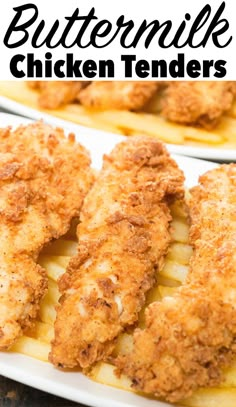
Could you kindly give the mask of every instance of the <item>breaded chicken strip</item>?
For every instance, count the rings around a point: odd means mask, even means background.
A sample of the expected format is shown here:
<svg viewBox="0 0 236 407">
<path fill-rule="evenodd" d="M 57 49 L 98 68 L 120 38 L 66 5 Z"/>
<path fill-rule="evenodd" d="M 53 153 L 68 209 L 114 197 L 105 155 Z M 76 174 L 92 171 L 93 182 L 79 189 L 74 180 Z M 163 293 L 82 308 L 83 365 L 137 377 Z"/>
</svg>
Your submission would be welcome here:
<svg viewBox="0 0 236 407">
<path fill-rule="evenodd" d="M 90 108 L 105 109 L 139 110 L 148 102 L 157 90 L 160 85 L 162 85 L 157 82 L 133 81 L 97 81 L 93 82 L 79 93 L 79 101 L 85 106 Z"/>
<path fill-rule="evenodd" d="M 212 128 L 217 124 L 223 113 L 230 109 L 236 93 L 236 82 L 230 81 L 196 81 L 192 82 L 188 81 L 180 81 L 176 82 L 168 82 L 168 86 L 165 92 L 165 95 L 162 100 L 162 112 L 163 116 L 172 121 L 179 123 L 197 125 L 207 128 Z"/>
<path fill-rule="evenodd" d="M 136 389 L 162 397 L 171 402 L 175 402 L 187 397 L 198 388 L 218 385 L 222 379 L 222 368 L 231 362 L 232 357 L 236 352 L 236 251 L 236 164 L 222 166 L 205 174 L 200 179 L 200 185 L 193 189 L 190 207 L 191 222 L 190 237 L 195 249 L 190 266 L 190 272 L 186 282 L 173 297 L 166 297 L 163 301 L 151 304 L 146 311 L 146 330 L 136 330 L 134 337 L 134 348 L 131 354 L 118 359 L 117 364 L 122 372 L 126 373 L 133 381 L 133 385 Z"/>
<path fill-rule="evenodd" d="M 80 91 L 86 84 L 86 82 L 74 81 L 29 81 L 27 83 L 30 88 L 40 90 L 40 94 L 38 99 L 40 107 L 48 109 L 55 109 L 63 105 L 75 101 Z"/>
<path fill-rule="evenodd" d="M 32 89 L 40 89 L 41 85 L 41 82 L 43 81 L 28 81 L 26 82 L 28 87 Z"/>
<path fill-rule="evenodd" d="M 42 247 L 52 239 L 60 237 L 68 230 L 71 218 L 78 215 L 84 197 L 92 183 L 93 179 L 90 168 L 90 159 L 84 148 L 75 142 L 74 136 L 70 135 L 68 140 L 64 135 L 63 131 L 39 122 L 28 126 L 21 126 L 14 131 L 9 128 L 0 129 L 0 232 L 1 238 L 0 253 L 0 350 L 8 349 L 28 326 L 36 315 L 39 308 L 39 303 L 47 288 L 47 278 L 44 270 L 36 263 L 38 254 Z"/>
<path fill-rule="evenodd" d="M 126 328 L 137 321 L 138 314 L 145 300 L 145 294 L 154 283 L 156 271 L 162 263 L 170 241 L 169 224 L 171 220 L 168 204 L 169 200 L 183 195 L 183 173 L 160 142 L 145 137 L 130 139 L 116 146 L 112 153 L 104 158 L 103 169 L 86 199 L 81 214 L 81 223 L 78 230 L 79 246 L 77 255 L 72 259 L 66 272 L 59 282 L 60 289 L 63 294 L 55 325 L 55 338 L 52 344 L 50 359 L 56 366 L 73 368 L 76 364 L 84 368 L 109 355 L 115 346 L 117 336 Z"/>
</svg>

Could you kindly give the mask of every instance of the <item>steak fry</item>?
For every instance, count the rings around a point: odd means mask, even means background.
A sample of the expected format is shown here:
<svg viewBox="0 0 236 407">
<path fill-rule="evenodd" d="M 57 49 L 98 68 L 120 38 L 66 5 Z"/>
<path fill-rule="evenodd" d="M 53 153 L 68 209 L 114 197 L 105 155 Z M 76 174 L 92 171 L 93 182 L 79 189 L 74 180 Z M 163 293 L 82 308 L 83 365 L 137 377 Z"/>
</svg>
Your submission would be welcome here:
<svg viewBox="0 0 236 407">
<path fill-rule="evenodd" d="M 45 271 L 36 263 L 39 252 L 51 239 L 58 238 L 68 230 L 72 218 L 78 215 L 84 197 L 93 182 L 93 176 L 90 169 L 90 159 L 85 149 L 75 142 L 74 136 L 70 135 L 68 140 L 62 131 L 39 122 L 28 126 L 21 126 L 13 132 L 10 128 L 0 129 L 0 232 L 1 236 L 0 253 L 0 350 L 8 349 L 22 333 L 25 328 L 29 327 L 39 308 L 39 303 L 47 288 L 47 277 Z"/>
<path fill-rule="evenodd" d="M 236 185 L 236 164 L 222 166 L 207 173 L 200 178 L 200 185 L 192 189 L 192 198 L 190 202 L 190 212 L 192 225 L 190 231 L 190 237 L 195 250 L 190 265 L 190 272 L 186 282 L 173 297 L 166 297 L 163 301 L 151 304 L 146 311 L 146 330 L 136 330 L 134 336 L 134 349 L 130 355 L 118 358 L 117 364 L 121 372 L 125 372 L 133 381 L 133 385 L 136 389 L 162 397 L 171 402 L 175 402 L 187 397 L 198 388 L 218 385 L 222 379 L 222 367 L 227 366 L 236 352 L 236 301 Z"/>
<path fill-rule="evenodd" d="M 116 146 L 109 156 L 105 156 L 103 168 L 93 187 L 85 200 L 81 215 L 81 223 L 78 229 L 79 246 L 77 255 L 71 260 L 67 271 L 62 277 L 59 283 L 62 295 L 55 325 L 55 338 L 52 344 L 50 359 L 57 366 L 71 368 L 78 365 L 85 368 L 110 355 L 115 345 L 117 336 L 126 328 L 134 324 L 137 320 L 139 312 L 145 301 L 145 294 L 154 284 L 156 271 L 162 264 L 170 242 L 169 224 L 171 220 L 168 204 L 174 198 L 183 196 L 183 177 L 182 173 L 161 142 L 146 138 L 133 138 Z"/>
</svg>

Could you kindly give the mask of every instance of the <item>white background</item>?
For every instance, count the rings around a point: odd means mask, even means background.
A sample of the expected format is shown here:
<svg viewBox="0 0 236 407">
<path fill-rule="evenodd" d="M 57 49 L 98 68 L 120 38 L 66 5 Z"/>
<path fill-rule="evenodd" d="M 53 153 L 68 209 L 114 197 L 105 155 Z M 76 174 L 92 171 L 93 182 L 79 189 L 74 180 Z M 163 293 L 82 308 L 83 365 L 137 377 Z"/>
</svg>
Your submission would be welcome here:
<svg viewBox="0 0 236 407">
<path fill-rule="evenodd" d="M 112 59 L 115 63 L 115 80 L 131 79 L 125 78 L 124 63 L 120 59 L 122 54 L 135 54 L 137 59 L 155 60 L 164 59 L 168 62 L 177 58 L 177 53 L 184 53 L 187 62 L 192 59 L 203 60 L 215 60 L 222 59 L 226 60 L 227 75 L 224 79 L 231 80 L 236 79 L 235 37 L 236 33 L 236 0 L 226 0 L 226 7 L 222 17 L 228 19 L 231 28 L 223 35 L 221 41 L 226 41 L 232 34 L 233 40 L 228 47 L 221 49 L 216 48 L 210 38 L 205 48 L 192 49 L 187 46 L 181 49 L 176 49 L 172 47 L 168 49 L 163 49 L 158 46 L 158 33 L 148 49 L 144 48 L 143 40 L 140 40 L 136 49 L 123 49 L 119 43 L 120 35 L 107 48 L 96 49 L 92 47 L 80 49 L 76 46 L 71 49 L 65 49 L 60 46 L 50 51 L 45 47 L 34 49 L 31 45 L 31 37 L 42 19 L 47 22 L 41 38 L 45 37 L 56 19 L 61 22 L 55 40 L 59 38 L 67 23 L 64 16 L 70 16 L 78 6 L 81 15 L 87 15 L 91 8 L 95 6 L 97 21 L 107 19 L 114 24 L 113 33 L 116 27 L 116 21 L 120 15 L 124 15 L 126 21 L 133 18 L 135 25 L 134 34 L 144 19 L 150 22 L 156 19 L 161 23 L 169 19 L 173 21 L 172 38 L 180 24 L 184 19 L 185 13 L 189 12 L 192 18 L 187 24 L 189 28 L 197 15 L 206 4 L 210 4 L 212 8 L 211 16 L 205 26 L 199 32 L 195 39 L 202 38 L 212 18 L 222 1 L 214 0 L 195 1 L 187 0 L 145 0 L 141 1 L 125 0 L 112 1 L 106 0 L 69 0 L 65 1 L 43 0 L 32 0 L 33 4 L 37 5 L 39 12 L 38 18 L 28 30 L 29 34 L 29 39 L 25 45 L 14 49 L 9 49 L 3 45 L 3 39 L 9 25 L 16 13 L 12 8 L 20 5 L 27 4 L 27 0 L 20 1 L 12 0 L 5 1 L 1 0 L 0 11 L 0 51 L 1 55 L 0 74 L 0 80 L 16 79 L 10 73 L 9 64 L 12 57 L 16 54 L 34 53 L 35 57 L 44 61 L 46 51 L 52 52 L 54 61 L 65 58 L 66 53 L 73 53 L 75 59 L 83 60 L 92 59 L 96 61 L 107 59 Z M 81 26 L 82 22 L 77 22 L 70 34 L 71 39 L 75 37 Z M 88 39 L 92 28 L 97 22 L 91 24 L 85 37 Z M 26 63 L 22 62 L 19 67 L 26 72 Z M 30 16 L 24 13 L 20 22 L 24 21 Z M 134 73 L 132 79 L 140 79 Z M 18 40 L 23 33 L 17 33 Z M 190 31 L 186 28 L 186 37 Z M 146 80 L 152 80 L 151 75 Z M 98 74 L 94 79 L 99 80 Z M 184 79 L 191 79 L 187 75 Z M 218 79 L 212 76 L 212 80 Z M 199 76 L 198 80 L 203 78 Z M 214 69 L 210 72 L 214 73 Z"/>
</svg>

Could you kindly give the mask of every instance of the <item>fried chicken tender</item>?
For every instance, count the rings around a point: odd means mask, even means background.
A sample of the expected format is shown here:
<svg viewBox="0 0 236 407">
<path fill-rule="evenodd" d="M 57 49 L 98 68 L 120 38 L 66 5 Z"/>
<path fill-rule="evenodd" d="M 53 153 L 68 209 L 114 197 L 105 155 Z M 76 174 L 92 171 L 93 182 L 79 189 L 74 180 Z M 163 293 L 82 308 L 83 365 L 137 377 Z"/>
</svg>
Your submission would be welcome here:
<svg viewBox="0 0 236 407">
<path fill-rule="evenodd" d="M 35 89 L 40 89 L 42 81 L 27 81 L 27 86 L 32 89 L 37 90 Z"/>
<path fill-rule="evenodd" d="M 80 91 L 88 82 L 72 81 L 31 81 L 27 82 L 28 86 L 33 89 L 38 89 L 40 92 L 39 99 L 38 99 L 40 107 L 48 109 L 54 109 L 58 108 L 63 105 L 75 101 Z"/>
<path fill-rule="evenodd" d="M 55 129 L 40 122 L 26 126 L 21 126 L 14 131 L 10 128 L 0 129 L 0 232 L 1 236 L 0 253 L 0 349 L 4 350 L 10 347 L 14 342 L 31 323 L 39 308 L 39 303 L 47 288 L 47 279 L 45 271 L 36 263 L 39 252 L 51 239 L 58 238 L 67 232 L 72 218 L 78 215 L 84 197 L 93 182 L 93 176 L 90 169 L 90 159 L 86 150 L 76 142 L 73 134 L 67 139 L 61 129 Z"/>
<path fill-rule="evenodd" d="M 236 82 L 230 81 L 179 81 L 177 82 L 169 82 L 164 96 L 162 100 L 162 112 L 163 116 L 172 121 L 179 123 L 197 125 L 210 129 L 216 125 L 224 112 L 225 112 L 231 108 L 236 92 Z"/>
<path fill-rule="evenodd" d="M 80 92 L 79 97 L 81 104 L 89 108 L 108 109 L 139 110 L 148 102 L 155 93 L 160 85 L 158 82 L 132 81 L 101 81 L 97 82 L 93 82 L 87 87 Z"/>
<path fill-rule="evenodd" d="M 52 344 L 50 359 L 57 366 L 71 368 L 78 365 L 85 368 L 110 355 L 115 345 L 117 337 L 125 328 L 137 322 L 138 314 L 145 300 L 145 294 L 154 283 L 156 271 L 163 262 L 163 258 L 167 251 L 170 240 L 169 225 L 171 218 L 167 203 L 175 197 L 183 197 L 183 174 L 166 150 L 162 143 L 148 138 L 132 138 L 116 146 L 112 153 L 104 158 L 103 168 L 93 187 L 87 196 L 81 214 L 81 223 L 78 229 L 79 246 L 78 253 L 70 262 L 68 269 L 59 282 L 60 289 L 63 294 L 55 325 L 55 338 Z"/>
<path fill-rule="evenodd" d="M 222 380 L 222 368 L 228 365 L 236 351 L 235 341 L 236 337 L 236 211 L 236 164 L 222 166 L 207 173 L 200 178 L 200 185 L 192 189 L 192 198 L 190 202 L 190 212 L 192 225 L 190 231 L 190 238 L 195 250 L 190 265 L 190 272 L 185 283 L 173 297 L 165 297 L 162 302 L 156 302 L 147 307 L 146 314 L 146 329 L 135 331 L 133 351 L 127 356 L 118 358 L 117 363 L 120 371 L 124 372 L 132 379 L 134 388 L 144 392 L 154 394 L 171 402 L 176 402 L 191 395 L 193 391 L 201 387 L 217 386 Z"/>
</svg>

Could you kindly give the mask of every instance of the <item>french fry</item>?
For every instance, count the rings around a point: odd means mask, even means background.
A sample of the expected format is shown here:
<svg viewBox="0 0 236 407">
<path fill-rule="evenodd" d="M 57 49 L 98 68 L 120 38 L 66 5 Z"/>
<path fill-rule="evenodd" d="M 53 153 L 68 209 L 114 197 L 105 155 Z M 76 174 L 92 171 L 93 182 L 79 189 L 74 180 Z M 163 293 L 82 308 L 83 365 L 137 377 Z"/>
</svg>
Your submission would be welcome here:
<svg viewBox="0 0 236 407">
<path fill-rule="evenodd" d="M 140 113 L 135 113 L 127 111 L 110 110 L 102 112 L 96 114 L 96 117 L 110 123 L 116 123 L 119 129 L 123 129 L 125 134 L 127 129 L 130 135 L 130 131 L 137 132 L 146 134 L 160 139 L 168 143 L 183 144 L 184 140 L 181 130 L 177 128 L 171 123 L 167 126 L 164 119 L 156 115 Z"/>
<path fill-rule="evenodd" d="M 189 228 L 187 224 L 186 226 L 186 222 L 185 222 L 181 219 L 174 219 L 171 224 L 172 230 L 172 238 L 177 242 L 184 243 L 188 243 L 189 233 Z"/>
<path fill-rule="evenodd" d="M 51 300 L 48 294 L 48 292 L 41 302 L 40 310 L 39 313 L 39 317 L 42 322 L 52 325 L 54 324 L 56 318 L 56 314 L 55 305 Z"/>
<path fill-rule="evenodd" d="M 128 129 L 131 135 L 130 129 L 134 132 L 142 132 L 151 136 L 157 137 L 167 143 L 184 144 L 184 141 L 192 140 L 194 142 L 217 145 L 218 144 L 223 144 L 226 140 L 223 134 L 218 134 L 218 132 L 209 131 L 189 126 L 185 126 L 169 122 L 163 118 L 157 115 L 127 112 L 122 111 L 122 116 L 117 117 L 118 112 L 112 111 L 101 112 L 105 120 L 111 121 L 110 114 L 114 121 L 121 128 Z"/>
<path fill-rule="evenodd" d="M 65 120 L 68 120 L 81 125 L 92 128 L 95 128 L 99 130 L 110 132 L 117 134 L 122 134 L 122 131 L 114 124 L 103 120 L 98 117 L 94 111 L 89 110 L 78 104 L 70 104 L 58 109 L 54 109 L 52 114 Z M 45 111 L 51 115 L 52 111 L 43 109 Z"/>
<path fill-rule="evenodd" d="M 205 389 L 197 391 L 190 397 L 184 400 L 179 403 L 181 406 L 194 407 L 236 407 L 236 389 L 234 388 L 226 389 L 212 388 L 210 389 Z"/>
<path fill-rule="evenodd" d="M 41 255 L 39 258 L 38 262 L 42 267 L 46 269 L 48 277 L 50 277 L 52 280 L 57 281 L 59 277 L 65 273 L 66 267 L 67 266 L 61 266 L 61 265 L 58 261 L 58 256 L 54 256 L 54 257 L 47 255 Z M 68 256 L 67 259 L 68 261 Z"/>
<path fill-rule="evenodd" d="M 29 330 L 27 331 L 26 336 L 28 336 L 34 338 L 38 340 L 46 343 L 50 343 L 54 336 L 54 330 L 52 325 L 40 321 L 36 321 L 36 322 L 33 327 Z"/>
<path fill-rule="evenodd" d="M 191 246 L 186 244 L 180 243 L 173 243 L 170 248 L 169 252 L 167 256 L 167 260 L 171 260 L 177 263 L 183 264 L 184 265 L 188 265 L 190 257 L 191 257 L 193 250 Z"/>
<path fill-rule="evenodd" d="M 236 144 L 236 118 L 228 117 L 223 117 L 218 127 L 218 132 L 224 136 L 226 140 L 226 148 L 228 143 L 229 147 L 230 145 L 235 146 Z"/>
<path fill-rule="evenodd" d="M 158 287 L 154 286 L 156 287 L 154 287 L 148 292 L 146 296 L 145 307 L 144 306 L 143 311 L 145 311 L 146 307 L 147 306 L 151 303 L 155 302 L 156 301 L 160 301 L 161 299 L 160 293 L 159 292 Z"/>
<path fill-rule="evenodd" d="M 166 261 L 163 268 L 159 272 L 161 276 L 165 277 L 171 280 L 174 280 L 183 283 L 185 280 L 189 269 L 186 262 L 183 264 L 174 261 L 172 261 L 176 259 L 176 257 L 172 255 L 173 260 L 166 260 Z M 179 258 L 177 259 L 179 260 L 181 255 L 178 254 Z M 177 248 L 178 250 L 178 245 Z"/>
<path fill-rule="evenodd" d="M 10 351 L 12 352 L 16 352 L 21 353 L 46 362 L 48 361 L 48 355 L 50 351 L 50 345 L 46 343 L 30 337 L 22 336 L 17 341 L 11 348 Z"/>
<path fill-rule="evenodd" d="M 122 376 L 118 377 L 114 374 L 115 368 L 113 365 L 106 363 L 98 363 L 92 370 L 90 373 L 90 377 L 94 380 L 103 384 L 104 384 L 126 390 L 132 391 L 131 386 L 131 381 L 124 375 L 120 375 Z"/>
<path fill-rule="evenodd" d="M 59 299 L 61 295 L 59 291 L 58 286 L 56 283 L 56 282 L 49 278 L 48 285 L 48 297 L 52 302 L 54 304 L 58 303 Z"/>
<path fill-rule="evenodd" d="M 155 289 L 158 291 L 158 287 L 159 285 L 163 285 L 169 287 L 179 287 L 181 282 L 174 279 L 172 277 L 170 278 L 166 276 L 161 274 L 161 269 L 157 274 L 156 284 L 155 286 L 151 291 Z M 177 265 L 181 266 L 180 264 Z"/>
<path fill-rule="evenodd" d="M 177 289 L 177 287 L 168 287 L 159 285 L 158 289 L 161 297 L 162 299 L 167 296 L 173 296 Z"/>
<path fill-rule="evenodd" d="M 37 107 L 38 109 L 38 93 L 28 88 L 27 84 L 23 82 L 19 81 L 20 82 L 12 81 L 0 81 L 0 91 L 1 95 L 9 98 L 17 102 L 22 103 L 27 106 L 30 107 Z"/>
<path fill-rule="evenodd" d="M 113 353 L 114 356 L 129 354 L 132 350 L 133 346 L 133 338 L 131 334 L 124 333 L 119 336 L 116 346 Z"/>
<path fill-rule="evenodd" d="M 236 361 L 234 361 L 230 366 L 225 369 L 224 370 L 224 380 L 221 384 L 220 387 L 232 387 L 236 388 Z"/>
<path fill-rule="evenodd" d="M 211 132 L 206 130 L 192 127 L 188 126 L 182 126 L 183 136 L 186 141 L 190 140 L 202 143 L 215 145 L 213 144 L 223 144 L 227 140 L 226 139 L 223 134 L 220 134 L 216 131 L 211 131 Z"/>
</svg>

